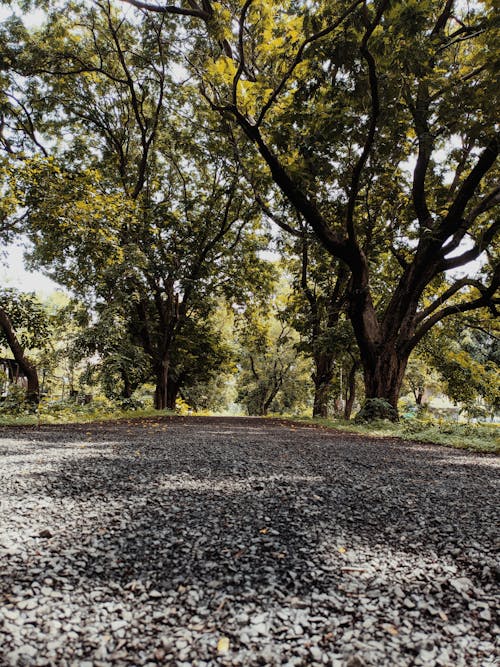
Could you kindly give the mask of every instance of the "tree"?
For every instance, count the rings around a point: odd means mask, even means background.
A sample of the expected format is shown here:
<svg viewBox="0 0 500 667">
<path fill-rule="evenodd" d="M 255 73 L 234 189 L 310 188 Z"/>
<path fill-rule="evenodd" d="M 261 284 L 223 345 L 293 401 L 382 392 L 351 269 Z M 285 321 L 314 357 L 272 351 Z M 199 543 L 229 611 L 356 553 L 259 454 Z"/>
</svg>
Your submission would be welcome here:
<svg viewBox="0 0 500 667">
<path fill-rule="evenodd" d="M 218 385 L 220 376 L 225 382 L 235 369 L 233 350 L 227 340 L 223 330 L 224 316 L 222 308 L 211 307 L 206 317 L 199 317 L 187 320 L 182 332 L 177 338 L 172 352 L 168 388 L 169 392 L 167 404 L 168 409 L 175 409 L 176 398 L 179 394 L 194 410 L 224 407 L 225 392 Z"/>
<path fill-rule="evenodd" d="M 472 412 L 478 399 L 482 399 L 483 403 L 492 414 L 500 409 L 500 340 L 498 323 L 490 318 L 469 317 L 464 321 L 460 321 L 456 318 L 450 318 L 447 322 L 437 326 L 429 337 L 423 341 L 422 349 L 428 364 L 438 373 L 445 387 L 445 392 L 450 399 L 467 411 Z"/>
<path fill-rule="evenodd" d="M 19 78 L 15 65 L 22 53 L 22 44 L 25 38 L 26 31 L 21 19 L 13 15 L 0 25 L 0 239 L 7 245 L 19 231 L 23 217 L 23 211 L 19 210 L 22 200 L 22 194 L 16 181 L 16 165 L 20 162 L 28 163 L 31 157 L 36 154 L 47 155 L 38 132 L 39 117 L 36 107 L 36 102 L 26 89 L 25 81 Z"/>
<path fill-rule="evenodd" d="M 302 359 L 297 347 L 299 342 L 297 336 L 288 322 L 285 308 L 286 294 L 277 294 L 267 313 L 262 307 L 248 306 L 240 317 L 238 340 L 241 351 L 239 357 L 240 370 L 237 380 L 238 397 L 237 402 L 243 404 L 250 415 L 266 416 L 269 411 L 278 412 L 292 411 L 298 406 L 303 406 L 307 401 L 307 375 L 310 365 Z"/>
<path fill-rule="evenodd" d="M 48 318 L 41 304 L 33 294 L 24 294 L 11 289 L 0 289 L 0 344 L 7 345 L 19 367 L 27 379 L 26 399 L 32 403 L 39 403 L 39 383 L 37 367 L 26 351 L 39 347 L 43 347 L 47 342 L 48 326 Z"/>
<path fill-rule="evenodd" d="M 73 333 L 66 332 L 67 347 L 66 356 L 73 365 L 84 362 L 85 368 L 81 379 L 87 384 L 100 385 L 105 395 L 110 399 L 125 402 L 130 400 L 135 390 L 151 378 L 150 363 L 143 350 L 132 338 L 127 317 L 122 311 L 122 304 L 118 303 L 105 304 L 101 303 L 97 304 L 92 312 L 82 304 L 72 302 L 66 310 L 67 319 L 75 323 L 75 329 Z"/>
<path fill-rule="evenodd" d="M 442 391 L 442 386 L 436 373 L 429 360 L 428 355 L 417 349 L 410 358 L 405 375 L 405 384 L 414 397 L 415 403 L 418 408 L 424 408 L 426 404 L 425 398 L 428 392 L 438 390 Z"/>
<path fill-rule="evenodd" d="M 244 289 L 258 291 L 267 280 L 257 253 L 267 240 L 259 231 L 260 216 L 247 191 L 239 186 L 239 168 L 218 135 L 206 113 L 197 113 L 179 91 L 174 98 L 171 82 L 172 51 L 168 51 L 161 31 L 169 27 L 165 18 L 146 20 L 139 26 L 120 19 L 109 2 L 96 2 L 90 9 L 71 5 L 64 17 L 59 10 L 49 16 L 46 27 L 27 39 L 21 64 L 27 76 L 46 91 L 46 127 L 56 138 L 64 130 L 73 136 L 53 157 L 41 159 L 25 175 L 27 223 L 25 228 L 34 244 L 33 261 L 90 303 L 117 308 L 126 319 L 129 339 L 141 347 L 152 365 L 156 384 L 155 407 L 167 407 L 171 354 L 186 322 L 217 302 L 216 294 L 241 294 Z M 239 284 L 229 285 L 229 276 L 239 276 Z"/>
<path fill-rule="evenodd" d="M 189 2 L 188 6 L 157 5 L 136 0 L 124 0 L 146 13 L 189 15 L 196 49 L 189 58 L 207 104 L 235 125 L 241 146 L 246 140 L 267 167 L 277 191 L 296 209 L 327 251 L 349 268 L 348 312 L 360 350 L 367 398 L 386 399 L 395 410 L 410 352 L 430 330 L 449 315 L 496 306 L 500 272 L 492 247 L 499 226 L 492 213 L 500 200 L 500 189 L 495 183 L 498 140 L 494 124 L 498 90 L 494 85 L 499 53 L 493 3 L 467 4 L 407 0 L 400 2 L 355 0 L 351 3 L 261 2 Z M 480 258 L 490 264 L 479 276 L 445 279 L 449 272 Z M 373 287 L 381 262 L 392 277 L 381 299 Z"/>
<path fill-rule="evenodd" d="M 285 250 L 291 255 L 287 265 L 294 278 L 294 295 L 291 301 L 291 323 L 301 336 L 300 350 L 312 358 L 314 368 L 311 376 L 314 384 L 313 417 L 328 418 L 328 409 L 332 382 L 337 366 L 341 367 L 343 354 L 346 350 L 345 337 L 341 332 L 339 322 L 342 312 L 346 306 L 346 291 L 348 280 L 347 272 L 341 267 L 332 270 L 332 259 L 303 229 L 300 238 Z"/>
</svg>

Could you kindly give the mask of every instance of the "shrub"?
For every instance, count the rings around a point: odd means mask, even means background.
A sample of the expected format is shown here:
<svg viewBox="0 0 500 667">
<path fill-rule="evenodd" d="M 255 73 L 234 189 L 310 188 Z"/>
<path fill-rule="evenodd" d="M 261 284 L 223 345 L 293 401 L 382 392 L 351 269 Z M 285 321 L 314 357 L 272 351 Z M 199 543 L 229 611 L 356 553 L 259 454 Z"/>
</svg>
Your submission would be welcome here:
<svg viewBox="0 0 500 667">
<path fill-rule="evenodd" d="M 366 399 L 361 409 L 354 419 L 355 423 L 372 422 L 378 420 L 388 420 L 393 422 L 398 421 L 398 415 L 397 410 L 384 399 L 380 398 L 371 398 Z"/>
<path fill-rule="evenodd" d="M 33 405 L 26 402 L 26 392 L 22 387 L 13 384 L 9 386 L 8 394 L 0 399 L 0 414 L 19 415 L 35 411 L 34 410 Z"/>
</svg>

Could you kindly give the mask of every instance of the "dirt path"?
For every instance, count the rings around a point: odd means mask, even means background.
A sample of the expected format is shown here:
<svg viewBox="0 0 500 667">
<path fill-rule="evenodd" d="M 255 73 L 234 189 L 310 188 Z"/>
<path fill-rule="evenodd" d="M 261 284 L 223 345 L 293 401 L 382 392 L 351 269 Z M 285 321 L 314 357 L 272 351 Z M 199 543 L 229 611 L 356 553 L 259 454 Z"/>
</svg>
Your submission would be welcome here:
<svg viewBox="0 0 500 667">
<path fill-rule="evenodd" d="M 498 533 L 498 458 L 393 440 L 378 440 L 256 419 L 176 418 L 86 426 L 0 429 L 0 665 L 95 667 L 114 665 L 330 665 L 338 667 L 429 665 L 474 667 L 498 664 L 498 626 L 495 622 Z"/>
</svg>

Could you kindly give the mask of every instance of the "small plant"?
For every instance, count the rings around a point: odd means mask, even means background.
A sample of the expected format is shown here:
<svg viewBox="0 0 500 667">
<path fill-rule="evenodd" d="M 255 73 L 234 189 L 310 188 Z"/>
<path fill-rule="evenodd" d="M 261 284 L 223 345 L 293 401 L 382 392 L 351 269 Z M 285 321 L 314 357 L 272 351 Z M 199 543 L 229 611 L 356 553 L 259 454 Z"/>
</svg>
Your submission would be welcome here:
<svg viewBox="0 0 500 667">
<path fill-rule="evenodd" d="M 0 399 L 0 414 L 21 415 L 33 411 L 32 407 L 26 402 L 25 395 L 25 390 L 21 387 L 14 384 L 10 384 L 8 389 L 8 393 Z"/>
<path fill-rule="evenodd" d="M 373 422 L 377 420 L 388 420 L 392 422 L 398 421 L 398 414 L 396 409 L 387 401 L 381 398 L 371 398 L 366 399 L 361 409 L 355 418 L 355 423 Z"/>
<path fill-rule="evenodd" d="M 144 401 L 136 398 L 131 397 L 127 398 L 121 399 L 117 402 L 120 409 L 125 411 L 132 410 L 136 410 L 143 409 L 145 406 Z"/>
</svg>

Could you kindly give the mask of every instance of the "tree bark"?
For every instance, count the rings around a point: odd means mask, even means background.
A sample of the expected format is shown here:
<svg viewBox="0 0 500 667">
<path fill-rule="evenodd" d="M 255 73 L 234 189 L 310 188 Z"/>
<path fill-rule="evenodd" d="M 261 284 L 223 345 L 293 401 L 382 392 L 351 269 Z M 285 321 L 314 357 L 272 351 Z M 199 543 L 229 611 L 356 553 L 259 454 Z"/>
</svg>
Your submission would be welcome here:
<svg viewBox="0 0 500 667">
<path fill-rule="evenodd" d="M 358 367 L 358 362 L 354 361 L 349 373 L 347 385 L 346 390 L 346 397 L 344 411 L 344 419 L 349 420 L 351 416 L 353 406 L 356 394 L 356 374 Z"/>
<path fill-rule="evenodd" d="M 163 410 L 167 408 L 168 375 L 169 365 L 169 359 L 167 355 L 156 367 L 155 371 L 156 379 L 156 384 L 154 402 L 154 406 L 156 410 Z"/>
<path fill-rule="evenodd" d="M 123 384 L 121 395 L 123 399 L 130 399 L 134 390 L 132 387 L 128 374 L 123 368 L 121 372 Z"/>
<path fill-rule="evenodd" d="M 385 399 L 391 406 L 397 410 L 397 405 L 400 394 L 405 371 L 408 362 L 409 354 L 400 355 L 394 347 L 387 345 L 380 349 L 373 363 L 367 363 L 367 360 L 363 359 L 363 369 L 366 399 L 377 398 Z"/>
<path fill-rule="evenodd" d="M 176 401 L 179 391 L 179 383 L 170 377 L 168 379 L 166 393 L 166 405 L 167 409 L 171 410 L 175 410 L 176 406 Z"/>
<path fill-rule="evenodd" d="M 17 337 L 14 327 L 10 318 L 5 310 L 0 307 L 0 326 L 3 330 L 7 340 L 7 342 L 16 362 L 17 362 L 27 379 L 27 386 L 26 399 L 30 402 L 37 404 L 40 398 L 39 383 L 36 366 L 27 358 L 21 345 Z"/>
<path fill-rule="evenodd" d="M 315 370 L 312 376 L 314 384 L 314 392 L 313 417 L 328 418 L 328 403 L 330 386 L 334 373 L 334 354 L 321 353 L 314 356 Z"/>
</svg>

